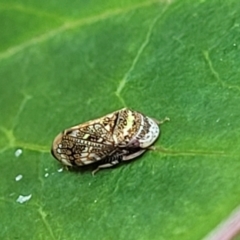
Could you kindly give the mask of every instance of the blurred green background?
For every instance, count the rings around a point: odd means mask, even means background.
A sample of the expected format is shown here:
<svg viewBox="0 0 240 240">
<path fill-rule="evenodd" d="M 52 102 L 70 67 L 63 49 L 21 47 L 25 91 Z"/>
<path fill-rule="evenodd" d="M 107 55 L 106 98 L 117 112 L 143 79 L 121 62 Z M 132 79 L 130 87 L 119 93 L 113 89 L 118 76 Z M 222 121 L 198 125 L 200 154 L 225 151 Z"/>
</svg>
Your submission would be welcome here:
<svg viewBox="0 0 240 240">
<path fill-rule="evenodd" d="M 223 1 L 165 0 L 161 1 L 131 0 L 73 1 L 57 0 L 1 0 L 0 5 L 0 164 L 1 171 L 0 184 L 1 239 L 133 239 L 187 240 L 202 239 L 235 209 L 240 204 L 240 138 L 240 113 L 239 109 L 240 95 L 240 44 L 240 2 L 236 0 Z M 156 151 L 149 151 L 137 160 L 113 169 L 102 170 L 93 178 L 90 170 L 74 172 L 64 169 L 50 154 L 52 140 L 61 130 L 127 106 L 159 120 L 167 116 L 172 120 L 161 126 L 161 136 L 155 145 Z"/>
</svg>

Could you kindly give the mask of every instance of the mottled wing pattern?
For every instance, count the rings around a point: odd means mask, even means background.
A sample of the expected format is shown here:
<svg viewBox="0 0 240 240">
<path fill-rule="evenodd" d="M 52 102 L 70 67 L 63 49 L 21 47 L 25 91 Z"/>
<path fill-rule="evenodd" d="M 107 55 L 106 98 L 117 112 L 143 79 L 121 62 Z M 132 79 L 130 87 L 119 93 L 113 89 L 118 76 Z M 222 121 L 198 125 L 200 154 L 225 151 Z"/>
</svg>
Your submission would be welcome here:
<svg viewBox="0 0 240 240">
<path fill-rule="evenodd" d="M 114 129 L 114 135 L 117 140 L 118 145 L 122 147 L 126 146 L 129 142 L 135 136 L 139 129 L 141 125 L 142 120 L 142 116 L 138 112 L 134 111 L 125 108 L 120 110 L 119 109 L 119 113 L 116 125 Z"/>
<path fill-rule="evenodd" d="M 110 155 L 114 152 L 116 148 L 112 133 L 118 117 L 118 112 L 114 112 L 96 120 L 93 120 L 73 127 L 66 130 L 55 138 L 52 150 L 52 152 L 55 157 L 66 165 L 70 165 L 71 166 L 76 165 L 80 166 L 93 163 L 106 157 Z"/>
<path fill-rule="evenodd" d="M 150 146 L 157 138 L 159 134 L 159 128 L 156 122 L 150 118 L 138 112 L 127 109 L 121 109 L 123 110 L 119 110 L 119 115 L 117 121 L 117 123 L 114 130 L 114 135 L 117 140 L 118 146 L 127 148 L 134 147 L 138 147 L 145 148 Z"/>
</svg>

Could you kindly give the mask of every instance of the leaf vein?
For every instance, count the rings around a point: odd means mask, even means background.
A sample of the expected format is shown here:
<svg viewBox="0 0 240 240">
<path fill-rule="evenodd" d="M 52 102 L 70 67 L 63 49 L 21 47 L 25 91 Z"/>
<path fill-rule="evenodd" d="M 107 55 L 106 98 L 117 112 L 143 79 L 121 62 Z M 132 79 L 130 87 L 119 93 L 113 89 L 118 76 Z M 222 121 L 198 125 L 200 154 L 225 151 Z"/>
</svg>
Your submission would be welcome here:
<svg viewBox="0 0 240 240">
<path fill-rule="evenodd" d="M 125 86 L 128 81 L 131 74 L 134 70 L 142 54 L 146 48 L 149 44 L 153 31 L 154 28 L 159 19 L 163 16 L 166 11 L 168 7 L 168 4 L 163 10 L 161 14 L 157 15 L 153 20 L 150 25 L 146 35 L 135 56 L 128 70 L 124 75 L 119 84 L 115 93 L 115 94 L 123 104 L 125 106 L 126 106 L 125 102 L 122 97 L 121 94 L 121 93 Z"/>
<path fill-rule="evenodd" d="M 44 224 L 48 231 L 49 231 L 51 238 L 55 240 L 56 239 L 53 233 L 52 227 L 51 226 L 47 220 L 46 218 L 47 214 L 45 213 L 41 207 L 39 208 L 38 209 L 38 213 L 39 213 Z"/>
<path fill-rule="evenodd" d="M 13 127 L 12 125 L 12 130 L 13 132 L 16 126 L 18 121 L 21 114 L 24 110 L 28 101 L 32 98 L 32 96 L 25 94 L 23 99 L 16 114 L 14 118 Z"/>
<path fill-rule="evenodd" d="M 203 54 L 205 59 L 212 74 L 216 80 L 223 88 L 234 89 L 240 91 L 240 86 L 232 85 L 230 85 L 225 82 L 220 78 L 219 74 L 215 69 L 212 62 L 208 51 L 203 51 Z"/>
<path fill-rule="evenodd" d="M 2 4 L 0 5 L 0 9 L 1 11 L 6 10 L 8 10 L 20 12 L 22 13 L 34 15 L 34 16 L 45 17 L 57 20 L 57 21 L 61 21 L 66 20 L 61 17 L 55 14 L 50 13 L 42 11 L 32 8 L 31 8 L 17 4 L 11 5 L 13 4 Z"/>
<path fill-rule="evenodd" d="M 74 21 L 70 21 L 66 22 L 62 25 L 43 34 L 39 36 L 34 37 L 31 39 L 16 46 L 14 46 L 1 53 L 0 54 L 0 61 L 4 59 L 9 58 L 14 55 L 30 47 L 41 43 L 53 38 L 58 35 L 69 30 L 78 28 L 79 27 L 90 25 L 107 19 L 113 17 L 117 15 L 124 14 L 127 12 L 141 8 L 143 8 L 151 6 L 155 4 L 159 3 L 159 0 L 151 0 L 153 1 L 148 1 L 138 4 L 132 6 L 127 8 L 118 8 L 111 10 L 106 11 L 98 15 L 85 18 Z"/>
</svg>

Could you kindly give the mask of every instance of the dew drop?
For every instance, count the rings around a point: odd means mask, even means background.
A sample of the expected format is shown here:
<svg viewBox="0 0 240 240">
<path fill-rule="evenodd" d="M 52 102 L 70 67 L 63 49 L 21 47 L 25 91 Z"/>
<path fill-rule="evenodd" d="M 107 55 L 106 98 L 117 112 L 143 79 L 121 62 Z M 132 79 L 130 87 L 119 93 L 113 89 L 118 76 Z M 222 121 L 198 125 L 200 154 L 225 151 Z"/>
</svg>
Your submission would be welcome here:
<svg viewBox="0 0 240 240">
<path fill-rule="evenodd" d="M 23 150 L 22 152 L 22 149 L 17 149 L 15 152 L 15 156 L 18 157 L 22 154 Z"/>
<path fill-rule="evenodd" d="M 49 173 L 45 173 L 45 175 L 43 176 L 48 177 L 49 175 Z"/>
<path fill-rule="evenodd" d="M 15 181 L 20 181 L 23 177 L 24 176 L 20 174 L 15 177 Z"/>
<path fill-rule="evenodd" d="M 56 171 L 61 172 L 63 171 L 63 168 L 61 168 Z"/>
<path fill-rule="evenodd" d="M 21 203 L 21 204 L 30 200 L 32 196 L 32 194 L 25 196 L 21 195 L 20 194 L 18 198 L 17 198 L 16 202 Z"/>
</svg>

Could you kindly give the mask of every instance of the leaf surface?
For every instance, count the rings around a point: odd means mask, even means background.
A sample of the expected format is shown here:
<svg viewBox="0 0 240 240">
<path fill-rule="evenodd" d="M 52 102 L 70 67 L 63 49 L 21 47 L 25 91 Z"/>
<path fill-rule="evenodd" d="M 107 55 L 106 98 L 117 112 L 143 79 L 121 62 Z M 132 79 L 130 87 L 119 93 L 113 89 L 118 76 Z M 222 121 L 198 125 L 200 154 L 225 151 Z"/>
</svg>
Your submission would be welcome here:
<svg viewBox="0 0 240 240">
<path fill-rule="evenodd" d="M 0 208 L 2 223 L 1 239 L 116 239 L 202 239 L 239 205 L 240 183 L 240 142 L 239 138 L 240 126 L 240 84 L 239 80 L 240 4 L 237 0 L 224 1 L 176 1 L 76 1 L 70 4 L 65 1 L 4 1 L 0 3 L 1 34 L 0 43 L 0 110 L 0 165 L 2 173 L 0 177 Z M 137 160 L 113 169 L 101 170 L 94 178 L 89 170 L 76 172 L 66 171 L 50 154 L 52 140 L 63 129 L 97 118 L 123 107 L 128 107 L 160 120 L 167 116 L 172 120 L 161 126 L 161 136 L 155 145 L 156 151 L 149 151 Z M 19 203 L 19 195 L 30 197 L 28 201 Z"/>
</svg>

